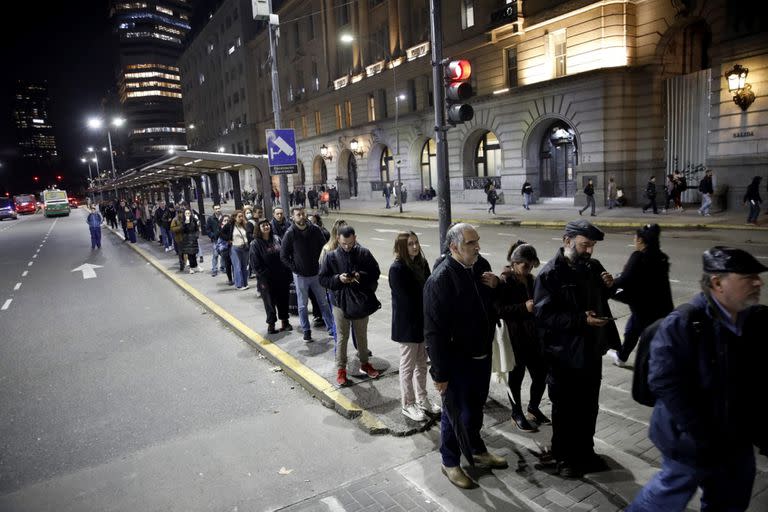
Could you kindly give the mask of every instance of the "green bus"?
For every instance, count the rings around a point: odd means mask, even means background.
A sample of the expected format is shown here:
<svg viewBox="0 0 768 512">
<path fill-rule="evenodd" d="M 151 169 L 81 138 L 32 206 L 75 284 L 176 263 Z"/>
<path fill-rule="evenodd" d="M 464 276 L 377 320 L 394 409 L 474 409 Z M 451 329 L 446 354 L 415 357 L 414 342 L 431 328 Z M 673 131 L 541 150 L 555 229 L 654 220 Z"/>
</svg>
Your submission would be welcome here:
<svg viewBox="0 0 768 512">
<path fill-rule="evenodd" d="M 44 212 L 46 217 L 57 216 L 68 216 L 70 213 L 70 206 L 68 201 L 68 197 L 65 191 L 56 189 L 52 190 L 46 190 L 43 192 Z"/>
</svg>

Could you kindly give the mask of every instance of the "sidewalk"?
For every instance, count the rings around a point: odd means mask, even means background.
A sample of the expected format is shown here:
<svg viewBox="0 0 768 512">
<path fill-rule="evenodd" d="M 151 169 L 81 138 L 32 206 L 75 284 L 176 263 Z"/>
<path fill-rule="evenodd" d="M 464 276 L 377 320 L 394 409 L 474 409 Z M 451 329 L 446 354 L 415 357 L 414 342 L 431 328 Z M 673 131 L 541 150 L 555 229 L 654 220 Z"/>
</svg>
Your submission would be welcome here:
<svg viewBox="0 0 768 512">
<path fill-rule="evenodd" d="M 724 213 L 713 210 L 712 216 L 704 217 L 698 214 L 699 204 L 687 204 L 682 212 L 672 210 L 656 215 L 649 211 L 643 215 L 641 207 L 626 207 L 609 209 L 602 207 L 596 208 L 596 217 L 590 217 L 587 210 L 583 216 L 601 228 L 626 228 L 639 227 L 648 223 L 658 223 L 664 229 L 716 229 L 768 231 L 768 216 L 761 214 L 756 225 L 746 224 L 747 210 L 743 208 L 733 208 Z M 488 204 L 452 203 L 451 210 L 453 222 L 463 221 L 475 224 L 503 225 L 529 227 L 561 228 L 569 221 L 579 217 L 578 212 L 580 207 L 559 200 L 542 204 L 532 204 L 530 210 L 525 210 L 518 202 L 511 204 L 496 204 L 496 215 L 488 214 Z M 403 214 L 396 205 L 386 210 L 384 200 L 375 201 L 352 198 L 341 201 L 340 214 L 438 221 L 438 199 L 428 201 L 407 201 L 403 206 Z M 208 197 L 204 200 L 206 215 L 212 211 L 212 201 Z M 226 213 L 234 210 L 234 203 L 230 201 L 223 206 Z"/>
<path fill-rule="evenodd" d="M 354 482 L 340 482 L 338 488 L 289 509 L 294 510 L 346 510 L 339 503 L 353 510 L 487 510 L 621 510 L 659 467 L 659 454 L 646 436 L 651 409 L 635 403 L 630 395 L 632 371 L 612 366 L 606 357 L 596 437 L 596 450 L 604 455 L 614 470 L 576 480 L 565 480 L 535 469 L 539 447 L 550 443 L 551 429 L 545 426 L 539 433 L 525 434 L 512 427 L 505 385 L 493 381 L 485 413 L 484 436 L 490 448 L 508 455 L 510 470 L 474 473 L 483 487 L 467 492 L 454 488 L 439 472 L 439 453 L 435 450 L 423 457 Z M 284 371 L 328 407 L 351 419 L 369 434 L 405 436 L 428 430 L 426 435 L 436 443 L 440 428 L 432 428 L 438 419 L 425 423 L 414 422 L 401 415 L 398 367 L 399 346 L 389 339 L 391 307 L 389 294 L 380 293 L 383 309 L 372 316 L 369 325 L 369 346 L 373 352 L 372 363 L 383 375 L 375 381 L 359 375 L 356 359 L 351 353 L 349 370 L 352 386 L 340 389 L 335 386 L 334 341 L 323 334 L 325 329 L 314 329 L 315 343 L 303 343 L 300 329 L 267 337 L 263 304 L 254 287 L 239 292 L 226 284 L 226 276 L 210 277 L 211 247 L 206 237 L 200 237 L 203 273 L 191 274 L 178 272 L 178 261 L 175 253 L 165 253 L 156 241 L 125 245 L 141 255 L 167 278 L 186 292 L 275 364 L 273 371 Z M 768 510 L 768 467 L 762 459 L 755 485 L 751 511 Z M 353 201 L 347 201 L 341 213 L 377 214 L 369 207 L 353 210 Z M 431 399 L 440 403 L 433 386 L 429 386 Z M 525 403 L 530 382 L 525 378 L 523 398 Z M 542 408 L 548 414 L 551 405 L 545 396 Z M 296 329 L 299 320 L 294 316 L 291 321 Z"/>
</svg>

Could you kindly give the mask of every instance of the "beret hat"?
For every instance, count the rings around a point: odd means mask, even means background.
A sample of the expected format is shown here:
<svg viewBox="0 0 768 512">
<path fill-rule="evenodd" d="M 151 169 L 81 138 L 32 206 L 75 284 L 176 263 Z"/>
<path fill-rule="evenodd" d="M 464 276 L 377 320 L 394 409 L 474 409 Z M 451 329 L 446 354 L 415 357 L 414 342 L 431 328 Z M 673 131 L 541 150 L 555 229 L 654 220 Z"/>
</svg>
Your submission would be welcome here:
<svg viewBox="0 0 768 512">
<path fill-rule="evenodd" d="M 580 235 L 594 241 L 602 241 L 604 238 L 604 233 L 587 220 L 579 220 L 568 222 L 565 228 L 565 236 L 572 238 Z"/>
<path fill-rule="evenodd" d="M 703 266 L 703 271 L 709 273 L 725 273 L 748 274 L 756 274 L 765 272 L 768 268 L 747 252 L 743 250 L 735 248 L 722 246 L 716 246 L 704 252 L 702 256 Z"/>
</svg>

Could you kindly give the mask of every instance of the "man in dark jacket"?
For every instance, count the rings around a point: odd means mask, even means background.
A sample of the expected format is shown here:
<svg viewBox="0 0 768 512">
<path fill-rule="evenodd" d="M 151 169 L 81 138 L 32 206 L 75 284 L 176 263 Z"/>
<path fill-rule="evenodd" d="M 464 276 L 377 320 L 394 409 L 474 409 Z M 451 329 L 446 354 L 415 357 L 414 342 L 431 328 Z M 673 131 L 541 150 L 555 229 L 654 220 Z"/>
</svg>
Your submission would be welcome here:
<svg viewBox="0 0 768 512">
<path fill-rule="evenodd" d="M 654 214 L 658 214 L 658 210 L 656 200 L 657 193 L 656 186 L 656 182 L 655 176 L 651 176 L 648 180 L 645 193 L 648 203 L 643 207 L 642 212 L 644 213 L 650 208 L 652 208 Z"/>
<path fill-rule="evenodd" d="M 311 289 L 318 301 L 326 327 L 330 336 L 334 336 L 334 325 L 332 313 L 326 297 L 325 291 L 318 280 L 319 266 L 319 257 L 325 243 L 325 239 L 320 228 L 308 222 L 304 208 L 299 206 L 291 209 L 293 223 L 283 238 L 280 255 L 281 259 L 293 274 L 297 297 L 300 322 L 303 332 L 305 342 L 312 342 L 311 331 L 307 311 L 308 293 Z"/>
<path fill-rule="evenodd" d="M 461 488 L 471 488 L 476 485 L 459 466 L 461 453 L 456 430 L 466 430 L 475 462 L 490 468 L 506 468 L 508 462 L 502 457 L 489 453 L 480 435 L 483 419 L 483 406 L 487 399 L 490 384 L 492 344 L 496 319 L 493 304 L 499 280 L 491 271 L 490 264 L 480 256 L 479 234 L 470 224 L 461 223 L 451 227 L 446 236 L 446 244 L 451 252 L 437 266 L 434 272 L 426 282 L 424 290 L 424 335 L 431 361 L 430 373 L 437 389 L 445 398 L 445 403 L 452 403 L 457 410 L 452 413 L 445 406 L 441 419 L 441 441 L 442 471 L 453 484 Z M 453 426 L 451 418 L 461 418 L 462 425 Z"/>
<path fill-rule="evenodd" d="M 603 355 L 611 348 L 619 348 L 619 336 L 608 305 L 614 279 L 598 261 L 591 258 L 595 243 L 604 239 L 604 233 L 584 219 L 567 223 L 563 239 L 565 244 L 542 269 L 535 280 L 534 307 L 536 321 L 549 369 L 547 384 L 552 405 L 552 456 L 558 475 L 569 478 L 579 478 L 585 473 L 608 469 L 604 461 L 594 452 L 593 439 L 597 417 Z"/>
<path fill-rule="evenodd" d="M 583 191 L 586 197 L 586 202 L 585 207 L 579 210 L 579 215 L 582 215 L 584 211 L 591 207 L 591 216 L 596 216 L 595 209 L 594 187 L 592 179 L 589 179 Z"/>
<path fill-rule="evenodd" d="M 712 170 L 708 169 L 699 184 L 699 191 L 701 194 L 701 206 L 698 211 L 701 216 L 710 216 L 711 214 L 712 195 L 714 191 L 713 186 Z"/>
<path fill-rule="evenodd" d="M 273 234 L 281 238 L 282 239 L 290 226 L 291 226 L 291 222 L 287 219 L 285 217 L 282 207 L 276 207 L 273 211 L 273 218 L 271 224 Z M 258 222 L 258 217 L 254 219 Z"/>
<path fill-rule="evenodd" d="M 768 427 L 763 414 L 755 410 L 764 402 L 765 326 L 768 319 L 768 308 L 759 304 L 762 281 L 759 275 L 768 269 L 744 250 L 726 247 L 715 247 L 703 253 L 702 293 L 695 297 L 688 308 L 675 310 L 663 321 L 651 342 L 648 384 L 657 398 L 651 420 L 650 437 L 663 456 L 662 468 L 640 492 L 627 510 L 632 512 L 683 511 L 698 488 L 702 489 L 701 510 L 743 511 L 748 508 L 755 476 L 754 444 L 764 456 L 768 454 Z"/>
<path fill-rule="evenodd" d="M 219 254 L 216 248 L 216 243 L 219 237 L 221 220 L 223 216 L 220 205 L 216 204 L 213 207 L 213 214 L 206 219 L 206 231 L 212 246 L 212 258 L 211 275 L 214 276 L 218 275 L 219 264 L 218 260 Z"/>
<path fill-rule="evenodd" d="M 380 274 L 379 265 L 369 250 L 357 244 L 355 230 L 347 225 L 338 230 L 338 248 L 326 254 L 319 276 L 320 284 L 332 291 L 333 313 L 338 337 L 335 355 L 337 368 L 337 383 L 341 386 L 348 386 L 347 373 L 347 346 L 351 325 L 355 333 L 360 370 L 372 378 L 376 378 L 381 374 L 371 364 L 368 359 L 367 330 L 369 316 L 381 306 L 375 296 Z"/>
</svg>

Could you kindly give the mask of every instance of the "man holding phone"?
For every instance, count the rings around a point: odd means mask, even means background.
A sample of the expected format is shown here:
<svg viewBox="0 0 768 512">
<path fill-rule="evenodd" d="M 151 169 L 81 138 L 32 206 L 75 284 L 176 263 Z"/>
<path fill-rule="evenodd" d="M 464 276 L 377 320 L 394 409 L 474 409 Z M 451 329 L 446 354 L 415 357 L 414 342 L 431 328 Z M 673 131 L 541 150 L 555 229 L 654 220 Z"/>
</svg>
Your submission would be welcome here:
<svg viewBox="0 0 768 512">
<path fill-rule="evenodd" d="M 585 219 L 567 223 L 563 237 L 563 246 L 542 269 L 535 280 L 534 301 L 534 312 L 549 369 L 548 380 L 549 395 L 552 402 L 552 460 L 548 462 L 562 478 L 579 478 L 586 473 L 608 470 L 607 464 L 594 451 L 594 438 L 601 380 L 602 357 L 608 349 L 620 346 L 619 334 L 607 301 L 612 293 L 613 277 L 599 262 L 591 257 L 597 242 L 604 239 L 604 233 Z"/>
</svg>

